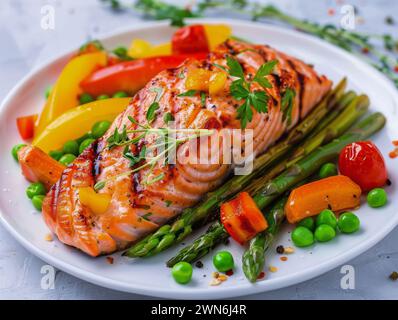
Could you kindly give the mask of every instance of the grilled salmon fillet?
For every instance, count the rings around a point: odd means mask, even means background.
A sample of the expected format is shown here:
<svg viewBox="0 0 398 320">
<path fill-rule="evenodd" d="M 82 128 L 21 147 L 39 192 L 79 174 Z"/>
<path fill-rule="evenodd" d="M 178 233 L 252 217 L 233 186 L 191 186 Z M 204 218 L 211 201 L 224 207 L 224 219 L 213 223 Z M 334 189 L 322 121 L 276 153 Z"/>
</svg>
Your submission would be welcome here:
<svg viewBox="0 0 398 320">
<path fill-rule="evenodd" d="M 52 186 L 43 203 L 43 215 L 46 223 L 62 242 L 75 247 L 92 256 L 110 253 L 125 248 L 154 230 L 178 214 L 185 208 L 192 206 L 200 200 L 203 195 L 220 185 L 230 173 L 233 164 L 224 164 L 221 158 L 219 163 L 203 164 L 180 162 L 178 158 L 175 164 L 158 164 L 153 172 L 162 174 L 162 179 L 150 184 L 144 182 L 149 172 L 147 166 L 136 172 L 131 172 L 130 161 L 124 156 L 125 146 L 109 147 L 109 139 L 116 130 L 121 131 L 126 127 L 130 140 L 138 134 L 130 132 L 138 127 L 130 118 L 141 124 L 147 123 L 147 112 L 154 100 L 158 98 L 159 108 L 155 111 L 157 115 L 151 124 L 152 128 L 166 128 L 164 114 L 168 113 L 172 114 L 177 128 L 206 129 L 219 130 L 223 128 L 240 129 L 240 121 L 237 117 L 237 109 L 244 101 L 236 100 L 231 96 L 229 87 L 233 79 L 228 79 L 222 93 L 215 96 L 206 95 L 205 102 L 200 95 L 188 96 L 178 96 L 187 91 L 185 84 L 187 73 L 195 69 L 204 69 L 212 71 L 221 66 L 226 67 L 226 56 L 233 56 L 242 65 L 246 79 L 251 79 L 265 62 L 275 59 L 279 62 L 267 79 L 272 84 L 272 88 L 264 89 L 255 83 L 253 89 L 266 91 L 269 97 L 267 113 L 254 112 L 252 121 L 247 124 L 247 129 L 253 129 L 254 136 L 253 149 L 255 155 L 263 153 L 287 131 L 303 118 L 330 89 L 332 84 L 330 80 L 317 74 L 312 67 L 297 59 L 266 46 L 248 44 L 228 39 L 203 61 L 187 60 L 178 68 L 163 71 L 155 77 L 141 90 L 135 95 L 127 109 L 117 117 L 106 134 L 88 148 L 71 164 L 64 170 L 58 182 Z M 96 214 L 81 202 L 79 196 L 79 187 L 93 187 L 99 180 L 108 182 L 97 193 L 110 195 L 110 204 L 104 213 Z M 281 97 L 286 88 L 292 88 L 296 94 L 294 98 L 290 123 L 285 119 L 281 107 Z M 186 141 L 178 147 L 177 154 L 184 154 L 192 141 Z M 142 145 L 129 146 L 131 152 L 138 152 Z M 210 149 L 210 154 L 220 146 L 204 146 Z M 160 87 L 163 93 L 158 97 Z"/>
</svg>

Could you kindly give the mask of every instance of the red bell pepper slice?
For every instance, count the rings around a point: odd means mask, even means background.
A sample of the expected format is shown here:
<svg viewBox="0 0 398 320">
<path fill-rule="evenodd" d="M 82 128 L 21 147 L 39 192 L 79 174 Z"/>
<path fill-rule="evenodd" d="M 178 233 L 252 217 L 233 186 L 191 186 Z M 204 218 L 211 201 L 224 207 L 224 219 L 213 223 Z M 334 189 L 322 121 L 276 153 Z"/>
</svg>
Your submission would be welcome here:
<svg viewBox="0 0 398 320">
<path fill-rule="evenodd" d="M 32 115 L 19 117 L 16 120 L 18 130 L 21 137 L 25 140 L 33 138 L 34 134 L 34 130 L 36 119 L 37 121 L 38 115 L 36 114 Z"/>
<path fill-rule="evenodd" d="M 83 91 L 94 96 L 98 96 L 104 94 L 111 95 L 119 91 L 123 91 L 128 93 L 133 94 L 146 85 L 147 82 L 160 72 L 166 69 L 177 67 L 188 58 L 203 59 L 207 56 L 204 52 L 199 54 L 187 55 L 181 55 L 163 56 L 140 59 L 119 63 L 97 70 L 81 82 L 80 85 Z"/>
<path fill-rule="evenodd" d="M 172 54 L 186 54 L 198 52 L 209 52 L 209 48 L 208 41 L 206 34 L 205 29 L 203 25 L 189 25 L 191 26 L 186 26 L 179 29 L 175 32 L 172 38 Z"/>
</svg>

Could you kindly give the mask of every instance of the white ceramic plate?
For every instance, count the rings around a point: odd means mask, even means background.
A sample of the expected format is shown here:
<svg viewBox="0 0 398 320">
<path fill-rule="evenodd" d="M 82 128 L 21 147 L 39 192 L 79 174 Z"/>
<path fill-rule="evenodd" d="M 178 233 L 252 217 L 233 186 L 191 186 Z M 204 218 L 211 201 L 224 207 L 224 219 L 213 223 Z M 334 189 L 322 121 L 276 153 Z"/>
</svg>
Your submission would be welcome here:
<svg viewBox="0 0 398 320">
<path fill-rule="evenodd" d="M 209 257 L 203 260 L 204 269 L 194 269 L 193 281 L 187 286 L 177 285 L 170 276 L 170 271 L 163 263 L 176 252 L 178 247 L 150 259 L 129 260 L 114 253 L 115 263 L 111 266 L 104 257 L 91 258 L 80 252 L 57 241 L 49 242 L 45 241 L 45 235 L 49 233 L 40 214 L 34 210 L 24 191 L 28 184 L 20 174 L 20 169 L 10 155 L 12 145 L 21 142 L 14 122 L 17 116 L 39 112 L 44 102 L 43 95 L 46 86 L 54 82 L 66 60 L 68 55 L 48 63 L 31 73 L 16 86 L 3 102 L 0 117 L 0 205 L 2 223 L 22 245 L 37 256 L 58 268 L 75 276 L 93 283 L 113 289 L 160 297 L 175 298 L 224 298 L 256 293 L 292 285 L 319 275 L 348 261 L 373 246 L 390 232 L 398 224 L 398 197 L 394 196 L 397 192 L 398 166 L 387 156 L 392 147 L 391 141 L 398 138 L 398 92 L 387 79 L 371 67 L 349 54 L 316 38 L 292 31 L 255 23 L 230 20 L 203 20 L 209 23 L 227 23 L 231 25 L 235 35 L 259 43 L 268 44 L 315 65 L 316 70 L 336 81 L 348 75 L 350 88 L 360 92 L 366 92 L 371 100 L 371 111 L 381 111 L 386 115 L 388 122 L 384 130 L 371 138 L 380 148 L 387 161 L 392 185 L 388 190 L 390 202 L 386 207 L 378 210 L 370 209 L 365 205 L 358 211 L 361 221 L 361 231 L 353 235 L 340 235 L 327 244 L 319 244 L 308 249 L 299 249 L 285 262 L 281 262 L 275 252 L 275 247 L 271 248 L 267 256 L 267 265 L 278 266 L 278 273 L 267 273 L 266 279 L 255 284 L 251 284 L 245 279 L 240 266 L 242 248 L 232 243 L 227 248 L 234 253 L 237 267 L 235 273 L 228 281 L 217 287 L 208 286 L 213 268 Z M 104 44 L 109 48 L 122 44 L 128 45 L 133 38 L 143 38 L 156 43 L 170 40 L 173 30 L 167 23 L 152 23 L 102 38 Z M 290 245 L 287 225 L 281 232 L 274 244 Z"/>
</svg>

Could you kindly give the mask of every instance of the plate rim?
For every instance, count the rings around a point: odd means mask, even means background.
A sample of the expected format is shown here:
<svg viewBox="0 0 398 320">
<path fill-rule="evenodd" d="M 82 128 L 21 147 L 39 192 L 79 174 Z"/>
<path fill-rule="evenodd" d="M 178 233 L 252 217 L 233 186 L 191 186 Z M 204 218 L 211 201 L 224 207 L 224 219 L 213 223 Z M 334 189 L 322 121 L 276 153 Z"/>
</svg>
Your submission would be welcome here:
<svg viewBox="0 0 398 320">
<path fill-rule="evenodd" d="M 185 288 L 172 288 L 172 289 L 151 287 L 138 284 L 125 283 L 121 281 L 94 274 L 63 261 L 49 253 L 32 244 L 8 222 L 6 216 L 0 207 L 0 221 L 7 231 L 27 250 L 47 263 L 82 280 L 104 287 L 115 290 L 155 297 L 185 299 L 201 299 L 228 298 L 260 293 L 295 285 L 323 274 L 356 257 L 372 247 L 379 242 L 393 230 L 398 224 L 398 216 L 383 228 L 381 232 L 372 237 L 367 241 L 336 256 L 331 260 L 323 262 L 312 268 L 310 272 L 306 270 L 279 278 L 272 279 L 239 288 L 239 295 L 233 287 L 220 287 L 215 290 L 207 288 L 194 288 L 188 292 Z M 370 72 L 381 81 L 395 102 L 398 103 L 398 92 L 391 81 L 387 77 L 358 58 L 351 54 L 314 36 L 303 33 L 290 29 L 264 23 L 233 19 L 204 18 L 202 19 L 187 19 L 189 23 L 197 23 L 228 24 L 239 27 L 253 27 L 262 29 L 266 31 L 281 33 L 311 41 L 317 46 L 322 46 L 331 51 L 343 56 L 362 67 L 364 73 Z M 2 117 L 7 105 L 9 105 L 14 97 L 26 83 L 38 73 L 72 54 L 74 49 L 47 60 L 35 67 L 22 78 L 8 93 L 3 100 L 0 107 L 0 117 Z M 99 36 L 100 40 L 106 41 L 125 33 L 148 29 L 155 29 L 169 26 L 169 21 L 152 21 L 148 22 L 141 22 L 137 25 L 119 28 Z"/>
</svg>

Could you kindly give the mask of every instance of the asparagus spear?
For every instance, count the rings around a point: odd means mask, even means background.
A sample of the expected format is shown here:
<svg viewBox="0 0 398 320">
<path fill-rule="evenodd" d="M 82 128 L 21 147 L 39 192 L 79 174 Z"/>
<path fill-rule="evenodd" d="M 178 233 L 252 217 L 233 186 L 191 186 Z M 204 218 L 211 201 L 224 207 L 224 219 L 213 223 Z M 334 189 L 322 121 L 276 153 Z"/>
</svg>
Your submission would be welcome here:
<svg viewBox="0 0 398 320">
<path fill-rule="evenodd" d="M 264 266 L 265 256 L 265 251 L 272 243 L 274 238 L 278 231 L 281 224 L 285 217 L 284 208 L 288 198 L 288 196 L 284 196 L 274 204 L 267 215 L 268 226 L 267 230 L 263 231 L 251 240 L 249 244 L 249 248 L 244 252 L 242 259 L 242 267 L 245 275 L 251 282 L 255 282 L 262 271 Z"/>
<path fill-rule="evenodd" d="M 288 151 L 296 144 L 303 140 L 327 114 L 334 113 L 334 109 L 340 109 L 345 106 L 339 100 L 343 100 L 346 83 L 346 79 L 344 77 L 332 91 L 327 94 L 313 111 L 280 142 L 270 149 L 264 154 L 254 160 L 253 170 L 252 174 L 233 177 L 215 191 L 208 193 L 200 203 L 194 207 L 185 209 L 179 218 L 171 225 L 165 225 L 160 228 L 154 233 L 143 239 L 126 251 L 123 255 L 130 257 L 148 257 L 156 254 L 179 242 L 192 232 L 193 225 L 204 220 L 209 214 L 217 209 L 220 203 L 230 198 L 250 184 L 255 177 L 285 156 Z"/>
<path fill-rule="evenodd" d="M 367 112 L 369 105 L 369 98 L 365 95 L 355 96 L 349 103 L 348 107 L 344 109 L 342 113 L 325 126 L 326 125 L 323 123 L 319 124 L 325 127 L 316 134 L 312 135 L 302 143 L 299 147 L 295 149 L 290 157 L 280 162 L 267 173 L 259 178 L 264 183 L 270 180 L 309 154 L 317 148 L 322 145 L 341 135 L 346 131 L 361 117 Z M 257 183 L 255 182 L 249 186 L 246 191 L 252 194 L 256 194 L 261 187 L 262 189 L 262 183 Z"/>
<path fill-rule="evenodd" d="M 311 153 L 297 162 L 274 179 L 262 186 L 253 198 L 259 208 L 262 210 L 272 203 L 272 202 L 291 188 L 317 171 L 321 165 L 334 159 L 345 146 L 349 143 L 364 139 L 368 137 L 381 129 L 385 124 L 386 118 L 380 113 L 375 113 L 362 121 L 352 130 L 342 136 L 323 146 L 319 146 Z M 192 262 L 202 257 L 229 235 L 218 221 L 210 227 L 208 232 L 197 239 L 189 246 L 185 247 L 175 256 L 167 262 L 167 266 L 171 267 L 179 261 L 183 261 Z"/>
</svg>

